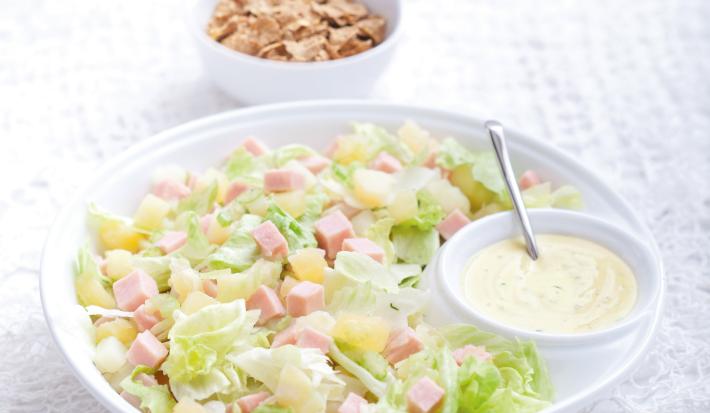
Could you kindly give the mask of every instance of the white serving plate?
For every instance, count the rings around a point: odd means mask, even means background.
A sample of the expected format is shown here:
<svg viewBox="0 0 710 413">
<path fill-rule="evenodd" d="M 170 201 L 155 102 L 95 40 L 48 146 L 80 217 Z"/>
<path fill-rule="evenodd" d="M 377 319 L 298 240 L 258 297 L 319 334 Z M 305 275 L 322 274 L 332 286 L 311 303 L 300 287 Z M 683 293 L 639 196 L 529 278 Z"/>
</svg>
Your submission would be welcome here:
<svg viewBox="0 0 710 413">
<path fill-rule="evenodd" d="M 136 411 L 112 389 L 93 365 L 85 336 L 76 321 L 76 301 L 73 283 L 73 264 L 77 249 L 87 241 L 86 210 L 87 202 L 94 202 L 116 212 L 130 215 L 149 188 L 152 169 L 159 165 L 178 164 L 189 169 L 200 170 L 218 163 L 246 136 L 255 135 L 274 147 L 296 142 L 323 149 L 335 135 L 348 131 L 349 121 L 369 121 L 394 129 L 407 119 L 414 120 L 438 137 L 454 136 L 471 148 L 489 148 L 482 122 L 469 116 L 452 112 L 412 106 L 361 101 L 309 101 L 245 108 L 200 119 L 158 134 L 129 149 L 108 162 L 91 177 L 89 182 L 59 214 L 48 236 L 42 258 L 40 287 L 45 315 L 53 337 L 78 379 L 105 407 L 114 412 Z M 641 360 L 657 330 L 663 304 L 665 280 L 661 275 L 659 293 L 645 318 L 624 336 L 585 347 L 545 345 L 539 346 L 548 363 L 557 394 L 555 403 L 544 412 L 568 412 L 580 409 L 624 378 Z M 567 154 L 543 142 L 508 130 L 508 146 L 513 164 L 518 171 L 533 168 L 552 183 L 568 183 L 576 186 L 583 194 L 587 213 L 616 224 L 646 242 L 655 255 L 659 275 L 663 273 L 662 262 L 650 231 L 637 217 L 626 202 L 598 177 Z"/>
</svg>

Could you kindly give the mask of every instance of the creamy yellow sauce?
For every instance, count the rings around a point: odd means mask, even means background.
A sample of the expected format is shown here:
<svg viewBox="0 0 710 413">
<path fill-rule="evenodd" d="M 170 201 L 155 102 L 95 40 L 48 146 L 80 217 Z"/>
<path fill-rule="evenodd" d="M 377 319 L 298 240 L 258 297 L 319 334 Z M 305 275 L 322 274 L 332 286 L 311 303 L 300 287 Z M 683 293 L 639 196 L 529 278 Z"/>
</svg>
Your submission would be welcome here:
<svg viewBox="0 0 710 413">
<path fill-rule="evenodd" d="M 538 260 L 534 261 L 528 256 L 522 239 L 510 239 L 489 246 L 471 258 L 463 275 L 464 294 L 468 304 L 489 317 L 503 323 L 531 331 L 558 333 L 580 333 L 603 329 L 620 320 L 630 312 L 636 300 L 636 282 L 633 272 L 625 262 L 613 252 L 591 241 L 569 236 L 543 234 L 536 237 L 540 253 Z"/>
</svg>

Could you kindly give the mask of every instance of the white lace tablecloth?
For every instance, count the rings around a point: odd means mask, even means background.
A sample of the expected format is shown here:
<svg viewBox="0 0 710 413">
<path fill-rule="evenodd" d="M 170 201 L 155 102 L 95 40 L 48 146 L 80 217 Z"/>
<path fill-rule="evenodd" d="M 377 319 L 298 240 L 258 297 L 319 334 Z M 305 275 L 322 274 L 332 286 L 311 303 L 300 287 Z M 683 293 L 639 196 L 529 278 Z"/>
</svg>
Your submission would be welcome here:
<svg viewBox="0 0 710 413">
<path fill-rule="evenodd" d="M 408 0 L 403 40 L 394 61 L 375 89 L 373 98 L 463 109 L 480 117 L 494 117 L 508 125 L 561 146 L 604 175 L 650 225 L 660 245 L 669 279 L 667 307 L 660 334 L 641 367 L 604 399 L 589 407 L 587 412 L 710 412 L 710 4 L 707 0 L 571 1 L 462 0 L 458 1 Z M 181 20 L 181 1 L 0 0 L 0 412 L 101 412 L 105 410 L 78 383 L 52 343 L 41 312 L 38 290 L 39 259 L 47 228 L 60 207 L 100 163 L 130 145 L 160 131 L 198 117 L 234 108 L 235 104 L 211 85 L 203 72 Z"/>
</svg>

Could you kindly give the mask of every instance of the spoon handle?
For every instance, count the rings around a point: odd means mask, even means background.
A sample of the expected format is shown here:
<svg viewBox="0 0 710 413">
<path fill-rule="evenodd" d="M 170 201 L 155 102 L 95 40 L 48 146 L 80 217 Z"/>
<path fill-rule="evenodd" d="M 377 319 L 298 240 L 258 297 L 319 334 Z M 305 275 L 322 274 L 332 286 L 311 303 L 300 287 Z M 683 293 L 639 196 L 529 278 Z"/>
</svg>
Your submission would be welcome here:
<svg viewBox="0 0 710 413">
<path fill-rule="evenodd" d="M 538 249 L 534 233 L 531 226 L 529 219 L 510 161 L 507 149 L 502 125 L 498 122 L 493 120 L 488 120 L 485 124 L 491 139 L 505 183 L 512 200 L 515 211 L 522 228 L 528 254 L 533 260 L 537 260 L 538 256 Z"/>
</svg>

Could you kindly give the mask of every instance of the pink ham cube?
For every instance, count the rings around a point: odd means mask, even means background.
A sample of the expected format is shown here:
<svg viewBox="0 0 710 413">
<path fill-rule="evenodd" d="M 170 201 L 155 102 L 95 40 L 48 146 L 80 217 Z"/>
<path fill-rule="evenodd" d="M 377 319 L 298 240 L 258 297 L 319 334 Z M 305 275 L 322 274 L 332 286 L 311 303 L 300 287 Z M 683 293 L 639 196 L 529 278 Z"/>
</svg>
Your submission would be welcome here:
<svg viewBox="0 0 710 413">
<path fill-rule="evenodd" d="M 458 365 L 462 365 L 466 358 L 470 357 L 474 357 L 480 361 L 487 361 L 492 359 L 492 355 L 486 351 L 484 346 L 466 345 L 453 351 L 452 354 L 454 358 Z"/>
<path fill-rule="evenodd" d="M 286 304 L 287 312 L 290 316 L 295 317 L 304 316 L 314 311 L 320 310 L 325 307 L 324 292 L 323 286 L 309 281 L 304 281 L 299 283 L 290 290 L 286 297 Z"/>
<path fill-rule="evenodd" d="M 519 180 L 519 185 L 522 190 L 524 190 L 536 185 L 540 184 L 541 180 L 536 172 L 532 170 L 526 170 L 521 176 Z"/>
<path fill-rule="evenodd" d="M 135 381 L 139 381 L 140 382 L 145 386 L 149 387 L 151 386 L 158 385 L 158 383 L 154 376 L 146 374 L 147 373 L 140 373 L 135 376 Z"/>
<path fill-rule="evenodd" d="M 286 240 L 273 223 L 267 220 L 252 230 L 251 234 L 261 249 L 261 254 L 265 257 L 269 258 L 274 257 L 282 257 L 288 255 L 288 245 Z"/>
<path fill-rule="evenodd" d="M 255 156 L 260 156 L 268 152 L 268 148 L 265 144 L 258 140 L 252 137 L 248 137 L 242 142 L 242 146 L 246 151 Z"/>
<path fill-rule="evenodd" d="M 318 155 L 314 155 L 299 159 L 298 161 L 309 170 L 312 174 L 317 174 L 329 166 L 331 162 L 330 160 L 324 157 Z"/>
<path fill-rule="evenodd" d="M 184 198 L 190 195 L 191 191 L 185 184 L 170 179 L 166 179 L 159 182 L 154 185 L 152 189 L 152 193 L 157 196 L 165 200 L 179 200 Z"/>
<path fill-rule="evenodd" d="M 368 404 L 367 400 L 356 394 L 351 391 L 343 402 L 339 407 L 336 413 L 360 413 L 362 407 Z"/>
<path fill-rule="evenodd" d="M 394 173 L 400 171 L 402 168 L 402 164 L 398 159 L 386 152 L 380 152 L 380 154 L 373 160 L 371 164 L 371 168 L 377 170 L 387 173 Z"/>
<path fill-rule="evenodd" d="M 164 360 L 168 354 L 168 350 L 148 329 L 138 334 L 127 352 L 127 360 L 133 365 L 145 365 L 152 368 L 157 368 Z"/>
<path fill-rule="evenodd" d="M 436 150 L 433 150 L 429 152 L 429 153 L 422 166 L 432 169 L 436 168 L 436 164 L 437 154 Z"/>
<path fill-rule="evenodd" d="M 202 281 L 202 289 L 204 293 L 213 298 L 216 298 L 218 294 L 218 289 L 216 280 L 212 279 L 206 279 Z"/>
<path fill-rule="evenodd" d="M 271 345 L 272 348 L 276 348 L 285 345 L 290 344 L 295 345 L 297 340 L 297 329 L 295 324 L 291 324 L 291 325 L 276 334 L 273 339 Z"/>
<path fill-rule="evenodd" d="M 113 291 L 118 308 L 125 311 L 134 311 L 148 299 L 159 293 L 157 285 L 154 279 L 149 275 L 140 269 L 135 269 L 130 273 L 117 281 L 113 285 Z"/>
<path fill-rule="evenodd" d="M 164 254 L 168 254 L 181 248 L 187 241 L 187 233 L 183 231 L 167 231 L 163 236 L 156 244 Z"/>
<path fill-rule="evenodd" d="M 366 238 L 348 238 L 343 241 L 342 246 L 342 251 L 350 251 L 360 253 L 369 256 L 378 262 L 383 263 L 385 254 L 384 250 L 378 245 L 372 241 Z"/>
<path fill-rule="evenodd" d="M 269 393 L 265 391 L 260 392 L 241 397 L 242 398 L 237 399 L 236 403 L 239 407 L 242 413 L 249 413 L 270 397 Z"/>
<path fill-rule="evenodd" d="M 142 304 L 135 310 L 134 315 L 134 320 L 140 332 L 151 329 L 153 326 L 162 320 L 162 318 L 160 315 L 146 310 L 145 304 Z"/>
<path fill-rule="evenodd" d="M 355 237 L 354 231 L 351 223 L 345 215 L 341 211 L 337 210 L 319 219 L 315 224 L 316 238 L 320 247 L 325 250 L 328 258 L 333 259 L 342 248 L 342 244 L 345 239 Z"/>
<path fill-rule="evenodd" d="M 265 172 L 264 177 L 264 190 L 266 193 L 273 192 L 283 192 L 301 189 L 305 188 L 305 176 L 301 173 L 297 171 L 289 169 L 273 169 Z"/>
<path fill-rule="evenodd" d="M 285 309 L 278 296 L 274 290 L 262 284 L 246 301 L 246 308 L 249 310 L 260 310 L 258 324 L 262 325 L 275 317 L 281 317 L 285 315 Z"/>
<path fill-rule="evenodd" d="M 227 187 L 224 198 L 224 203 L 225 205 L 229 203 L 235 199 L 249 188 L 249 185 L 243 182 L 239 181 L 234 181 Z"/>
<path fill-rule="evenodd" d="M 303 348 L 316 348 L 324 354 L 328 354 L 333 338 L 317 330 L 310 327 L 305 327 L 298 335 L 296 343 L 297 346 Z"/>
<path fill-rule="evenodd" d="M 141 399 L 138 397 L 124 390 L 120 394 L 121 397 L 134 407 L 140 411 Z"/>
<path fill-rule="evenodd" d="M 202 232 L 202 233 L 207 234 L 208 230 L 209 230 L 209 226 L 213 218 L 213 214 L 211 213 L 200 217 L 199 222 L 200 228 Z"/>
<path fill-rule="evenodd" d="M 385 358 L 393 365 L 409 357 L 409 356 L 422 350 L 423 346 L 421 342 L 411 327 L 406 327 L 392 333 L 384 350 Z"/>
<path fill-rule="evenodd" d="M 407 410 L 411 413 L 431 413 L 436 409 L 443 398 L 445 392 L 439 385 L 429 378 L 425 376 L 418 380 L 407 392 Z"/>
<path fill-rule="evenodd" d="M 449 239 L 457 232 L 466 225 L 471 222 L 469 218 L 458 209 L 454 209 L 449 215 L 436 226 L 437 229 L 443 238 L 447 240 Z"/>
<path fill-rule="evenodd" d="M 334 211 L 338 211 L 342 212 L 349 220 L 360 212 L 363 210 L 356 208 L 343 202 L 342 202 L 335 204 L 331 209 L 334 213 Z"/>
</svg>

